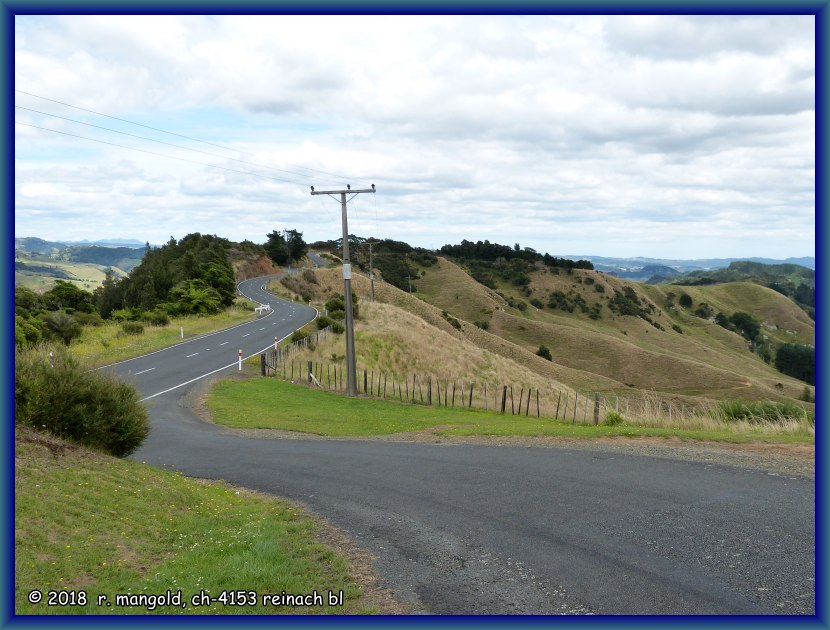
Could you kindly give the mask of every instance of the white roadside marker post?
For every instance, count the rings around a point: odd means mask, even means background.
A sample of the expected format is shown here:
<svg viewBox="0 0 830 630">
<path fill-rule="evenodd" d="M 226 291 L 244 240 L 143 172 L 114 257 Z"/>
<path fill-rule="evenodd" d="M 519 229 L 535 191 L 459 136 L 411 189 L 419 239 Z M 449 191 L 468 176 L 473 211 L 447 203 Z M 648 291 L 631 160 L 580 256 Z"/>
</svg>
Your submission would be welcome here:
<svg viewBox="0 0 830 630">
<path fill-rule="evenodd" d="M 243 370 L 242 369 L 242 350 L 240 349 L 238 353 L 238 361 L 239 371 Z"/>
<path fill-rule="evenodd" d="M 183 333 L 183 327 L 180 327 L 180 337 L 182 340 L 184 336 Z"/>
</svg>

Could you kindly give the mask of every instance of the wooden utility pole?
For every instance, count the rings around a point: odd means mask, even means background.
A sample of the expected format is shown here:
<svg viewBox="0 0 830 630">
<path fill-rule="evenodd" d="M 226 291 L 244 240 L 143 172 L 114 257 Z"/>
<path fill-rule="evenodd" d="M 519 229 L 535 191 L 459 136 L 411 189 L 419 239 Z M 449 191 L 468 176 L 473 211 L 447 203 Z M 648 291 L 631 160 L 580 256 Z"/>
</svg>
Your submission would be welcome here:
<svg viewBox="0 0 830 630">
<path fill-rule="evenodd" d="M 369 241 L 370 257 L 370 275 L 371 297 L 371 301 L 374 302 L 375 300 L 374 279 L 375 279 L 374 275 L 373 260 L 373 242 Z"/>
<path fill-rule="evenodd" d="M 351 283 L 351 269 L 349 253 L 349 237 L 347 221 L 347 202 L 359 193 L 376 193 L 375 187 L 373 183 L 371 189 L 352 190 L 348 184 L 346 190 L 317 191 L 311 186 L 311 195 L 320 195 L 325 194 L 331 196 L 339 194 L 342 212 L 343 252 L 344 299 L 346 322 L 346 353 L 347 385 L 346 392 L 348 396 L 355 396 L 357 392 L 356 375 L 356 364 L 354 342 L 354 328 Z M 347 201 L 346 197 L 347 194 L 353 195 Z"/>
</svg>

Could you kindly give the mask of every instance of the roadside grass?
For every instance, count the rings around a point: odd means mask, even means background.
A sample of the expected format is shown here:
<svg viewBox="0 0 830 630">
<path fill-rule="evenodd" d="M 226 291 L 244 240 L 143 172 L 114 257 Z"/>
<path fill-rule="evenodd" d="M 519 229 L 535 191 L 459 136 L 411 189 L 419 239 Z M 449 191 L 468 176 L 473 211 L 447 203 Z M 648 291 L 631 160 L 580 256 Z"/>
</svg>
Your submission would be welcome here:
<svg viewBox="0 0 830 630">
<path fill-rule="evenodd" d="M 206 402 L 215 423 L 234 428 L 257 429 L 278 429 L 327 436 L 367 436 L 414 432 L 432 428 L 437 435 L 496 436 L 542 436 L 584 438 L 623 436 L 628 437 L 674 437 L 693 440 L 736 442 L 814 442 L 814 437 L 802 424 L 768 423 L 761 425 L 748 422 L 720 423 L 709 417 L 699 426 L 648 426 L 648 421 L 626 422 L 614 426 L 564 422 L 542 417 L 494 413 L 490 411 L 409 404 L 358 397 L 353 398 L 272 379 L 259 378 L 240 381 L 219 381 L 212 389 Z"/>
<path fill-rule="evenodd" d="M 17 615 L 42 614 L 366 614 L 376 612 L 364 606 L 362 589 L 350 577 L 346 559 L 316 541 L 317 527 L 311 518 L 289 503 L 219 482 L 203 482 L 134 462 L 102 455 L 18 425 L 15 458 L 15 611 Z M 189 600 L 204 589 L 212 598 L 230 590 L 255 591 L 259 594 L 308 594 L 315 590 L 323 595 L 325 606 L 278 607 L 257 605 L 247 606 L 214 604 L 195 608 Z M 186 607 L 116 607 L 115 593 L 163 595 L 169 589 L 174 593 L 181 589 Z M 48 590 L 83 590 L 87 595 L 86 606 L 46 606 Z M 344 591 L 344 606 L 328 606 L 328 591 L 337 592 Z M 43 602 L 30 604 L 27 593 L 36 589 L 44 593 Z M 98 595 L 106 595 L 111 605 L 98 606 Z"/>
<path fill-rule="evenodd" d="M 254 319 L 253 307 L 246 300 L 244 304 L 239 302 L 230 308 L 218 314 L 209 316 L 192 316 L 172 318 L 169 324 L 160 327 L 145 325 L 143 334 L 133 335 L 124 333 L 120 323 L 108 322 L 100 326 L 84 326 L 82 336 L 70 344 L 70 352 L 92 367 L 96 367 L 131 358 L 170 346 L 185 340 L 222 329 Z M 182 328 L 184 332 L 184 339 L 180 338 Z"/>
</svg>

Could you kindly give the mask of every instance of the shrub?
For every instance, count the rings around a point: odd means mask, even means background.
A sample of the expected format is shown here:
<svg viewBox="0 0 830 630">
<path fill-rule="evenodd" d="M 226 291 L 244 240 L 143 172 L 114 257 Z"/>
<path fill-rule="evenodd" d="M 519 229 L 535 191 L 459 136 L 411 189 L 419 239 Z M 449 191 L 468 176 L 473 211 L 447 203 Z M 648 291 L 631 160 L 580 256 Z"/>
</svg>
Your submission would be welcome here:
<svg viewBox="0 0 830 630">
<path fill-rule="evenodd" d="M 704 319 L 709 319 L 714 315 L 714 311 L 712 307 L 708 303 L 702 302 L 698 306 L 693 313 L 697 316 Z"/>
<path fill-rule="evenodd" d="M 307 282 L 313 284 L 319 284 L 317 279 L 314 271 L 310 269 L 305 269 L 302 274 L 302 278 Z"/>
<path fill-rule="evenodd" d="M 86 370 L 75 358 L 58 348 L 43 345 L 32 349 L 15 352 L 15 422 L 44 430 L 82 445 L 121 457 L 129 454 L 139 447 L 149 432 L 149 420 L 136 388 L 106 373 Z M 52 367 L 48 358 L 51 350 L 54 354 Z"/>
<path fill-rule="evenodd" d="M 605 289 L 603 285 L 599 284 L 595 284 L 594 287 L 596 292 L 599 293 L 604 293 L 605 291 Z"/>
<path fill-rule="evenodd" d="M 544 305 L 542 301 L 537 298 L 533 298 L 529 301 L 531 305 L 538 309 L 543 309 Z"/>
<path fill-rule="evenodd" d="M 691 297 L 687 293 L 682 293 L 679 299 L 679 303 L 682 307 L 687 308 L 691 308 L 693 305 L 693 301 Z"/>
<path fill-rule="evenodd" d="M 64 344 L 68 346 L 72 340 L 80 336 L 82 332 L 82 327 L 73 316 L 61 311 L 57 311 L 48 314 L 44 319 L 44 328 L 47 336 L 61 340 Z"/>
<path fill-rule="evenodd" d="M 170 322 L 170 318 L 166 311 L 158 308 L 157 308 L 152 311 L 142 313 L 142 319 L 149 324 L 153 326 L 167 326 Z"/>
<path fill-rule="evenodd" d="M 682 329 L 679 325 L 673 323 L 672 328 L 676 333 L 683 334 L 683 330 Z"/>
<path fill-rule="evenodd" d="M 297 330 L 290 336 L 290 341 L 293 343 L 308 338 L 310 335 L 306 332 L 301 330 Z"/>
<path fill-rule="evenodd" d="M 549 361 L 552 361 L 552 356 L 550 350 L 543 344 L 537 349 L 536 355 L 541 357 Z"/>
<path fill-rule="evenodd" d="M 481 320 L 481 321 L 478 320 L 474 322 L 475 325 L 483 330 L 488 330 L 489 328 L 489 321 L 485 320 Z"/>
<path fill-rule="evenodd" d="M 339 322 L 336 321 L 332 323 L 332 331 L 336 334 L 341 334 L 345 332 L 345 328 L 343 324 Z"/>
<path fill-rule="evenodd" d="M 610 426 L 615 426 L 624 423 L 624 417 L 620 414 L 614 411 L 608 411 L 604 424 Z"/>
<path fill-rule="evenodd" d="M 104 321 L 97 311 L 89 312 L 76 311 L 73 316 L 81 326 L 94 326 L 92 327 L 103 325 Z"/>
<path fill-rule="evenodd" d="M 593 277 L 587 276 L 583 279 L 584 284 L 588 285 L 592 285 L 595 283 L 595 279 Z"/>
<path fill-rule="evenodd" d="M 327 316 L 321 316 L 317 318 L 316 323 L 317 327 L 321 330 L 333 324 L 335 322 Z"/>
<path fill-rule="evenodd" d="M 144 333 L 144 327 L 141 323 L 129 321 L 127 321 L 122 324 L 122 329 L 124 333 L 131 335 L 139 335 Z"/>
<path fill-rule="evenodd" d="M 798 399 L 805 402 L 809 402 L 811 403 L 816 401 L 810 387 L 805 385 L 800 395 L 799 395 Z"/>
</svg>

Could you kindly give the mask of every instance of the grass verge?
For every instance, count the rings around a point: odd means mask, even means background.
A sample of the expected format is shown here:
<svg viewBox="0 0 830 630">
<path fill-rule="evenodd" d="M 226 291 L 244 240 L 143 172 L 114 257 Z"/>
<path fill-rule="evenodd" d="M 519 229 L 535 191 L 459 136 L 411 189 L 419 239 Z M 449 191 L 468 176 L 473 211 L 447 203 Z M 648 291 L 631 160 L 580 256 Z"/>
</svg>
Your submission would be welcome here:
<svg viewBox="0 0 830 630">
<path fill-rule="evenodd" d="M 671 437 L 707 441 L 746 442 L 760 441 L 782 443 L 797 442 L 814 443 L 813 436 L 770 434 L 760 428 L 740 430 L 704 430 L 623 425 L 617 426 L 572 424 L 532 416 L 504 415 L 487 411 L 405 404 L 357 397 L 353 398 L 270 379 L 258 379 L 238 381 L 219 381 L 212 389 L 206 402 L 215 422 L 233 428 L 260 429 L 279 429 L 328 436 L 371 436 L 413 432 L 432 428 L 437 435 L 522 436 L 546 436 L 576 438 L 591 438 L 613 436 L 640 437 Z"/>
<path fill-rule="evenodd" d="M 134 462 L 102 455 L 18 425 L 15 458 L 15 613 L 20 614 L 358 614 L 375 612 L 365 607 L 361 588 L 350 577 L 346 559 L 316 541 L 317 527 L 310 517 L 288 503 L 218 482 L 202 482 Z M 134 606 L 116 606 L 116 594 L 161 595 L 169 590 L 174 594 L 181 590 L 185 606 L 151 606 L 150 601 Z M 262 606 L 262 594 L 311 594 L 314 590 L 323 595 L 324 606 Z M 231 591 L 256 592 L 256 605 L 225 605 L 217 602 L 194 607 L 190 599 L 203 591 L 214 598 Z M 84 591 L 87 602 L 84 606 L 48 606 L 48 591 Z M 329 606 L 328 591 L 344 593 L 343 606 Z M 33 605 L 28 598 L 33 589 L 45 594 L 42 602 Z M 106 595 L 108 604 L 98 605 L 99 595 Z"/>
<path fill-rule="evenodd" d="M 176 344 L 183 340 L 181 336 L 183 328 L 184 340 L 219 330 L 254 319 L 252 308 L 239 305 L 213 316 L 190 316 L 171 319 L 168 325 L 157 327 L 145 326 L 143 334 L 137 335 L 124 334 L 120 323 L 111 322 L 95 327 L 84 327 L 82 336 L 71 343 L 70 350 L 74 355 L 92 367 L 96 367 L 131 358 Z"/>
</svg>

